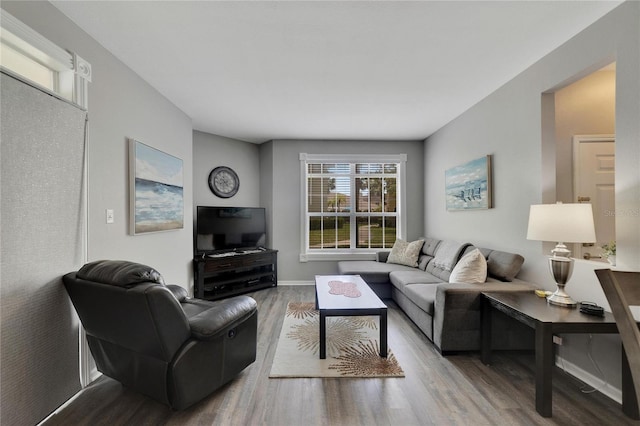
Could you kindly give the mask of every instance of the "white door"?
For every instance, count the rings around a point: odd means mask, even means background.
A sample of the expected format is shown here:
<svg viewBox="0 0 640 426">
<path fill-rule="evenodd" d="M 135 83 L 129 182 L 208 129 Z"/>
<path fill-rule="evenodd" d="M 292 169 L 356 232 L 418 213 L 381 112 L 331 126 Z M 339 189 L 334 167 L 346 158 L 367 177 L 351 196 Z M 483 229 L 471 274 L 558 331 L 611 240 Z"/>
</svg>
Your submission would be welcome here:
<svg viewBox="0 0 640 426">
<path fill-rule="evenodd" d="M 597 257 L 593 260 L 605 260 L 596 258 L 602 255 L 601 246 L 615 239 L 615 135 L 577 135 L 573 137 L 574 151 L 574 202 L 592 203 L 595 224 L 597 243 L 592 246 L 576 244 L 574 248 L 574 257 L 579 258 L 586 256 Z"/>
</svg>

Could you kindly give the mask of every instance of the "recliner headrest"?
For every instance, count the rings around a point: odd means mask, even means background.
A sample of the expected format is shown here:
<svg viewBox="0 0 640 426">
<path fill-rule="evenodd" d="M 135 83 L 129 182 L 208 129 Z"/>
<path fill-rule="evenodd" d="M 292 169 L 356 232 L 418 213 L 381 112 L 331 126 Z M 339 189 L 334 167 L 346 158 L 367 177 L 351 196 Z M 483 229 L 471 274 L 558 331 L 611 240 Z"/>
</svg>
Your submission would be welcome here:
<svg viewBox="0 0 640 426">
<path fill-rule="evenodd" d="M 101 260 L 86 264 L 77 272 L 76 277 L 84 280 L 91 281 L 123 287 L 130 287 L 137 284 L 150 282 L 165 285 L 162 275 L 155 269 L 145 265 L 127 261 L 113 260 Z"/>
</svg>

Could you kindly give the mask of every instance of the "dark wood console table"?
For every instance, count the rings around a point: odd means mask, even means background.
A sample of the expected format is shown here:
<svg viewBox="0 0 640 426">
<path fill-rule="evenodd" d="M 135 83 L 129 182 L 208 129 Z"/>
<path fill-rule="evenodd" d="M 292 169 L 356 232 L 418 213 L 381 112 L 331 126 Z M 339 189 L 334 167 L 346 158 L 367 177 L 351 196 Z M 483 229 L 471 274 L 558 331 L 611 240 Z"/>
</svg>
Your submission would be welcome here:
<svg viewBox="0 0 640 426">
<path fill-rule="evenodd" d="M 604 317 L 591 316 L 581 313 L 578 309 L 574 309 L 551 305 L 543 298 L 536 296 L 534 292 L 528 293 L 509 292 L 511 293 L 483 292 L 482 321 L 482 341 L 481 358 L 483 363 L 490 364 L 491 360 L 491 310 L 496 309 L 517 320 L 535 329 L 536 410 L 544 417 L 552 417 L 552 373 L 555 362 L 553 339 L 553 334 L 564 333 L 603 333 L 618 334 L 618 330 L 612 314 L 606 312 Z M 629 418 L 640 419 L 634 388 L 624 348 L 622 348 L 622 385 L 623 411 Z"/>
<path fill-rule="evenodd" d="M 196 298 L 211 300 L 220 299 L 269 287 L 277 287 L 277 250 L 266 249 L 260 250 L 256 249 L 240 252 L 213 254 L 194 258 L 194 294 Z"/>
</svg>

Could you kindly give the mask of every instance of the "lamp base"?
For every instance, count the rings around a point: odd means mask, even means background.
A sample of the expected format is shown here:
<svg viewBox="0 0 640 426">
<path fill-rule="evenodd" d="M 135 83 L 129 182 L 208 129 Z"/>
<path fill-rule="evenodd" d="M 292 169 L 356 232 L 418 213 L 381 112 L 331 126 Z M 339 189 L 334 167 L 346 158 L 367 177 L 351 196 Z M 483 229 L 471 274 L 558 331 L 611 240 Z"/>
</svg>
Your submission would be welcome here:
<svg viewBox="0 0 640 426">
<path fill-rule="evenodd" d="M 571 308 L 577 308 L 577 303 L 565 292 L 563 287 L 558 286 L 557 290 L 551 295 L 547 297 L 547 302 L 550 304 Z"/>
</svg>

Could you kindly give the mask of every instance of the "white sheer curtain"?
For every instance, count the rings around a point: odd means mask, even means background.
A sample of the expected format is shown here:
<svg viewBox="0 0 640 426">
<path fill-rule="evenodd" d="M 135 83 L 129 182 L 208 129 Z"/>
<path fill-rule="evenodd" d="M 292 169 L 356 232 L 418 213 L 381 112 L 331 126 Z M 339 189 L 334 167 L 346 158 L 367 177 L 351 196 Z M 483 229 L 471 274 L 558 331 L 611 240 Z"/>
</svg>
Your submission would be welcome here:
<svg viewBox="0 0 640 426">
<path fill-rule="evenodd" d="M 2 72 L 0 76 L 1 106 L 0 158 L 1 162 L 0 241 L 1 279 L 0 292 L 1 339 L 0 345 L 1 424 L 36 424 L 80 390 L 78 363 L 78 321 L 61 280 L 62 275 L 78 268 L 84 262 L 86 234 L 85 159 L 86 111 L 34 88 Z"/>
</svg>

